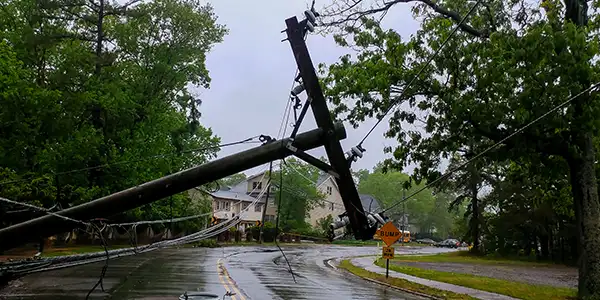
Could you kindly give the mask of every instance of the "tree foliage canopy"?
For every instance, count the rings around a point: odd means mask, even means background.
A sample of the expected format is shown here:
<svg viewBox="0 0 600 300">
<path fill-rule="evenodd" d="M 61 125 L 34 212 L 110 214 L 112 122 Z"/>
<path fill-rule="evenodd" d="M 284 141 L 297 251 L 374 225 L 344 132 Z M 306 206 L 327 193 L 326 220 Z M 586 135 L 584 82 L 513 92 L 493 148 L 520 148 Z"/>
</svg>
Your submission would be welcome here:
<svg viewBox="0 0 600 300">
<path fill-rule="evenodd" d="M 313 166 L 290 157 L 282 165 L 281 170 L 274 172 L 272 179 L 272 183 L 275 187 L 274 192 L 278 208 L 279 224 L 284 231 L 288 231 L 291 229 L 306 229 L 311 227 L 305 220 L 308 216 L 308 212 L 317 204 L 321 204 L 325 197 L 322 193 L 318 191 L 315 184 L 319 177 L 320 170 Z M 283 181 L 280 185 L 280 176 L 283 175 Z"/>
<path fill-rule="evenodd" d="M 434 194 L 433 191 L 428 189 L 406 200 L 404 204 L 393 206 L 397 203 L 402 200 L 404 195 L 409 195 L 424 186 L 424 182 L 419 185 L 414 185 L 406 190 L 405 185 L 410 179 L 409 175 L 396 171 L 383 172 L 383 167 L 380 163 L 371 174 L 367 170 L 367 175 L 362 178 L 358 185 L 358 193 L 371 195 L 380 202 L 383 208 L 392 208 L 385 212 L 387 216 L 398 220 L 402 220 L 402 214 L 408 214 L 408 223 L 414 225 L 419 229 L 419 233 L 440 238 L 447 238 L 449 234 L 453 233 L 453 222 L 454 218 L 457 214 L 456 208 L 451 212 L 447 209 L 453 199 L 447 194 Z M 366 206 L 364 210 L 370 210 Z"/>
<path fill-rule="evenodd" d="M 215 43 L 221 42 L 227 30 L 217 22 L 211 7 L 196 1 L 180 0 L 132 1 L 124 4 L 102 0 L 85 1 L 69 0 L 36 1 L 32 0 L 16 0 L 1 3 L 0 18 L 0 130 L 3 134 L 0 140 L 0 194 L 5 197 L 49 207 L 57 203 L 63 208 L 85 202 L 205 162 L 216 155 L 220 139 L 199 123 L 201 101 L 189 87 L 209 88 L 210 79 L 205 63 L 207 53 Z M 168 214 L 189 215 L 199 210 L 197 205 L 190 204 L 186 193 L 132 211 L 117 219 L 160 219 Z"/>
<path fill-rule="evenodd" d="M 576 253 L 580 262 L 579 296 L 598 296 L 600 292 L 600 206 L 598 196 L 596 157 L 599 124 L 597 116 L 600 108 L 598 92 L 584 92 L 600 80 L 598 56 L 600 15 L 598 1 L 570 0 L 544 0 L 539 7 L 526 0 L 484 1 L 473 10 L 464 23 L 458 24 L 473 6 L 473 1 L 393 1 L 371 6 L 365 1 L 351 2 L 342 0 L 327 13 L 325 23 L 337 28 L 336 40 L 341 46 L 352 47 L 357 54 L 343 56 L 338 63 L 321 67 L 326 94 L 334 106 L 336 115 L 357 125 L 369 117 L 382 117 L 391 104 L 402 105 L 403 109 L 393 109 L 386 136 L 398 140 L 398 146 L 385 149 L 393 155 L 386 163 L 387 167 L 400 170 L 410 164 L 417 164 L 413 177 L 417 183 L 422 179 L 431 182 L 440 176 L 440 162 L 459 156 L 458 161 L 467 161 L 497 142 L 500 146 L 486 154 L 473 166 L 451 179 L 470 201 L 475 213 L 470 227 L 477 228 L 484 223 L 479 214 L 494 218 L 505 218 L 507 212 L 518 208 L 521 216 L 535 218 L 531 224 L 513 224 L 514 228 L 500 227 L 501 222 L 492 222 L 498 231 L 474 234 L 496 239 L 483 246 L 492 248 L 515 244 L 502 233 L 527 234 L 517 237 L 531 250 L 538 242 L 558 253 L 565 253 L 564 245 L 570 242 L 568 203 L 572 202 L 578 245 Z M 385 15 L 377 15 L 411 2 L 414 17 L 422 22 L 419 29 L 413 36 L 403 37 L 393 30 L 383 28 L 378 20 Z M 482 199 L 477 189 L 483 185 L 494 185 L 494 192 Z M 505 192 L 520 185 L 523 190 L 522 196 Z M 406 123 L 418 126 L 419 130 L 407 129 Z M 523 126 L 543 116 L 545 117 L 528 127 Z M 489 213 L 489 209 L 504 210 L 498 214 Z M 489 203 L 492 207 L 478 207 L 482 203 Z M 562 199 L 570 193 L 571 201 Z M 449 38 L 457 25 L 457 32 Z"/>
</svg>

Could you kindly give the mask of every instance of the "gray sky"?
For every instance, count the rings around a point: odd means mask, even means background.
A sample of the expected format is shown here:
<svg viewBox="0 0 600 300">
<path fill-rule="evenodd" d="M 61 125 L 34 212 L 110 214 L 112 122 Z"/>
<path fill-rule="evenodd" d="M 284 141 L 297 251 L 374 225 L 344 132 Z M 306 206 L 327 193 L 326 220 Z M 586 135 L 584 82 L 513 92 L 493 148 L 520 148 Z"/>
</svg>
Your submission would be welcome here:
<svg viewBox="0 0 600 300">
<path fill-rule="evenodd" d="M 246 1 L 221 0 L 212 2 L 220 23 L 226 25 L 230 32 L 225 38 L 223 43 L 216 45 L 208 56 L 207 63 L 212 81 L 210 89 L 199 93 L 203 101 L 201 109 L 203 125 L 212 128 L 215 134 L 221 137 L 223 142 L 230 142 L 261 134 L 276 137 L 289 96 L 290 89 L 296 68 L 295 62 L 288 42 L 280 42 L 286 35 L 279 32 L 285 28 L 285 19 L 294 16 L 300 17 L 308 4 L 309 0 L 283 1 Z M 388 127 L 387 121 L 383 121 L 363 145 L 367 151 L 362 159 L 353 164 L 353 169 L 371 168 L 386 157 L 383 151 L 384 146 L 397 144 L 394 140 L 384 139 L 383 134 Z M 322 62 L 329 64 L 336 62 L 340 56 L 350 51 L 335 44 L 331 36 L 309 35 L 307 42 L 312 59 L 315 65 Z M 386 16 L 385 25 L 390 25 L 405 38 L 418 30 L 418 23 L 412 18 L 409 5 L 398 5 Z M 345 151 L 356 145 L 376 121 L 371 120 L 362 124 L 360 128 L 354 129 L 346 123 L 348 138 L 341 143 Z M 249 144 L 224 148 L 219 154 L 220 157 L 252 147 Z M 311 111 L 304 120 L 301 131 L 317 128 Z M 316 2 L 317 9 L 331 3 L 331 0 Z M 311 152 L 318 157 L 325 154 L 322 148 Z M 259 170 L 255 168 L 245 173 L 252 173 Z"/>
</svg>

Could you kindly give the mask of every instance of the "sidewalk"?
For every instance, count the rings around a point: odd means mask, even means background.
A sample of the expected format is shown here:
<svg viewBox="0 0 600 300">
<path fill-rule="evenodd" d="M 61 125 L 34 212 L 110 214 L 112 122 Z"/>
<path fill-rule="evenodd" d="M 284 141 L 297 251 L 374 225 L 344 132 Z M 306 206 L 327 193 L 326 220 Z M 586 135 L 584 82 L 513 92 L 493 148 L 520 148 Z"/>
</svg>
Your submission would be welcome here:
<svg viewBox="0 0 600 300">
<path fill-rule="evenodd" d="M 401 273 L 391 270 L 389 270 L 389 276 L 392 277 L 404 279 L 416 283 L 441 290 L 443 290 L 461 294 L 466 294 L 475 298 L 487 300 L 514 300 L 518 299 L 507 296 L 498 294 L 455 285 L 421 278 Z M 368 271 L 380 274 L 385 275 L 386 269 L 378 266 L 374 265 L 374 257 L 360 257 L 351 259 L 351 263 L 356 266 L 364 269 Z"/>
</svg>

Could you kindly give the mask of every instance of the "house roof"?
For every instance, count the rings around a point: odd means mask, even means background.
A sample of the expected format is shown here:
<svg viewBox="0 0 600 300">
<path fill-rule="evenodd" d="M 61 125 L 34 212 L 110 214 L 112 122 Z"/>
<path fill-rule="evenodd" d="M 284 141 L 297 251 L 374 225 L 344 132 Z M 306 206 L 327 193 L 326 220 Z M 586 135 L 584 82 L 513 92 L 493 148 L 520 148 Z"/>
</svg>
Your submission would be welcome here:
<svg viewBox="0 0 600 300">
<path fill-rule="evenodd" d="M 233 192 L 235 191 L 227 190 L 229 191 L 224 190 L 220 190 L 210 194 L 212 197 L 231 200 L 243 201 L 246 202 L 251 202 L 255 201 L 255 198 L 250 196 L 245 193 Z M 264 199 L 260 199 L 257 203 L 264 203 Z"/>
<path fill-rule="evenodd" d="M 365 212 L 374 212 L 380 209 L 380 205 L 378 201 L 373 196 L 364 194 L 360 194 L 359 196 Z"/>
<path fill-rule="evenodd" d="M 268 171 L 264 171 L 260 172 L 256 174 L 250 176 L 245 179 L 244 181 L 246 181 L 246 182 L 257 177 L 262 176 L 266 172 Z"/>
<path fill-rule="evenodd" d="M 229 187 L 228 191 L 230 191 L 236 193 L 241 193 L 246 194 L 248 181 L 246 180 L 243 181 L 233 186 Z"/>
<path fill-rule="evenodd" d="M 339 187 L 338 187 L 336 182 L 332 176 L 332 175 L 329 174 L 321 171 L 319 177 L 315 183 L 317 188 L 319 187 L 327 181 L 330 180 L 332 183 L 336 188 L 339 192 Z"/>
<path fill-rule="evenodd" d="M 324 183 L 331 175 L 327 173 L 321 172 L 319 177 L 318 178 L 316 182 L 316 185 L 317 187 Z"/>
</svg>

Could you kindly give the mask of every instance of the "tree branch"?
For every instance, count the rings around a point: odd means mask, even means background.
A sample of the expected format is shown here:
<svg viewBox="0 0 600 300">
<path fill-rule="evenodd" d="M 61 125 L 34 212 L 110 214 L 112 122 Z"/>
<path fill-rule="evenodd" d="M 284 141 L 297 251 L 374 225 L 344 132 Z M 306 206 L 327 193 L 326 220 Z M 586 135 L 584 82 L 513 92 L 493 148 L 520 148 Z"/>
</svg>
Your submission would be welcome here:
<svg viewBox="0 0 600 300">
<path fill-rule="evenodd" d="M 557 155 L 564 157 L 568 157 L 569 154 L 568 147 L 562 137 L 562 135 L 550 137 L 542 137 L 532 134 L 526 130 L 518 134 L 525 138 L 518 141 L 515 139 L 509 139 L 503 142 L 503 144 L 511 148 L 523 147 L 523 141 L 530 144 L 536 152 L 544 154 Z M 511 134 L 503 131 L 505 130 L 489 129 L 483 128 L 481 125 L 469 118 L 467 122 L 472 125 L 476 132 L 496 143 L 498 143 Z"/>
<path fill-rule="evenodd" d="M 458 24 L 460 23 L 463 17 L 458 14 L 457 12 L 449 10 L 445 8 L 438 5 L 431 0 L 396 0 L 391 2 L 401 2 L 405 3 L 417 1 L 421 2 L 425 4 L 431 8 L 436 12 L 446 17 L 451 19 Z M 488 38 L 490 33 L 480 30 L 476 29 L 465 22 L 459 25 L 461 30 L 475 36 L 482 38 Z"/>
<path fill-rule="evenodd" d="M 384 2 L 384 6 L 369 9 L 367 10 L 356 11 L 349 14 L 344 18 L 340 20 L 330 22 L 325 24 L 327 26 L 331 26 L 340 25 L 349 22 L 354 22 L 359 20 L 363 17 L 374 14 L 387 12 L 390 8 L 396 4 L 401 3 L 420 2 L 428 6 L 436 12 L 445 17 L 450 19 L 459 24 L 462 18 L 457 12 L 449 10 L 435 3 L 431 0 L 393 0 L 388 2 Z M 484 30 L 479 30 L 466 23 L 462 23 L 459 27 L 461 30 L 474 36 L 481 38 L 489 38 L 489 33 Z M 355 7 L 363 1 L 357 1 L 350 6 L 335 14 L 341 15 Z"/>
</svg>

